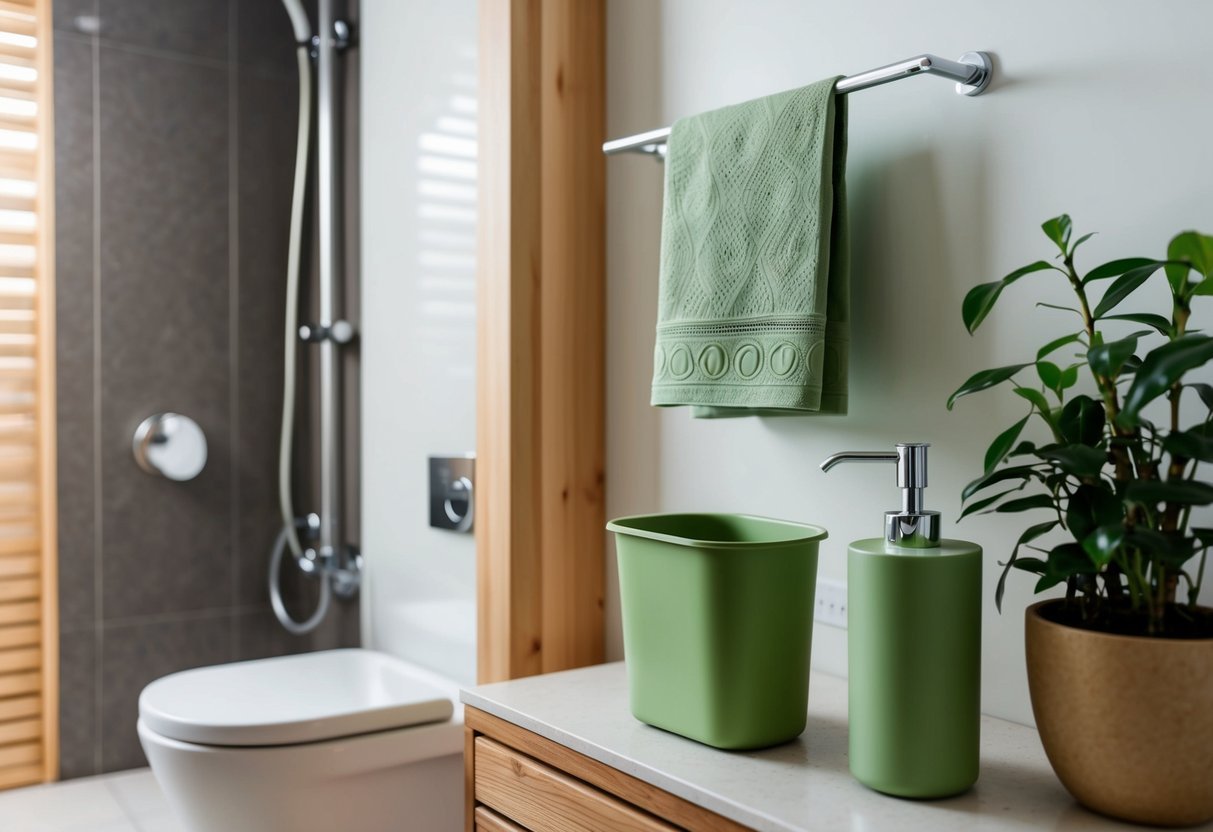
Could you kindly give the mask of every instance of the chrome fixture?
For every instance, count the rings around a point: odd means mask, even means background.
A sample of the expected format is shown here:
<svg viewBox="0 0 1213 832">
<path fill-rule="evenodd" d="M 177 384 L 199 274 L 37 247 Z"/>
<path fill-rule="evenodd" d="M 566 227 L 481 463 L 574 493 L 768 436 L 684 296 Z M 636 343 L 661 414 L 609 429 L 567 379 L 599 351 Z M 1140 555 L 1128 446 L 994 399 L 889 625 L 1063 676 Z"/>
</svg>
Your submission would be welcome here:
<svg viewBox="0 0 1213 832">
<path fill-rule="evenodd" d="M 132 445 L 135 459 L 140 468 L 150 474 L 161 476 L 174 481 L 188 481 L 198 476 L 205 466 L 207 459 L 207 444 L 204 432 L 194 420 L 187 416 L 172 412 L 156 413 L 144 419 L 135 430 Z"/>
<path fill-rule="evenodd" d="M 471 533 L 474 525 L 474 498 L 475 454 L 467 454 L 463 456 L 429 456 L 429 479 L 430 527 L 460 533 Z"/>
<path fill-rule="evenodd" d="M 344 453 L 340 415 L 342 382 L 339 348 L 355 340 L 356 329 L 339 315 L 343 256 L 342 155 L 340 143 L 342 110 L 340 57 L 352 44 L 351 24 L 335 16 L 335 0 L 319 0 L 317 26 L 314 34 L 300 0 L 282 0 L 294 28 L 299 76 L 299 103 L 298 136 L 289 243 L 282 426 L 279 451 L 279 500 L 283 525 L 272 550 L 269 577 L 272 606 L 281 623 L 290 633 L 303 634 L 320 625 L 332 596 L 352 598 L 360 587 L 362 559 L 356 547 L 344 540 L 342 509 Z M 319 511 L 302 520 L 295 516 L 291 490 L 298 343 L 314 344 L 318 352 Z M 298 326 L 298 311 L 305 196 L 310 155 L 313 60 L 316 84 L 316 173 L 315 194 L 318 222 L 318 321 Z M 283 605 L 279 587 L 281 558 L 289 550 L 300 570 L 321 580 L 321 598 L 315 613 L 303 623 L 292 620 Z M 300 539 L 301 531 L 310 545 L 305 549 Z"/>
<path fill-rule="evenodd" d="M 956 81 L 956 93 L 968 96 L 980 95 L 985 91 L 992 77 L 992 62 L 987 52 L 967 52 L 954 61 L 929 54 L 925 54 L 840 79 L 835 88 L 840 95 L 874 87 L 920 74 L 937 76 Z M 640 152 L 664 158 L 666 143 L 670 134 L 670 128 L 666 127 L 627 137 L 605 142 L 602 151 L 608 155 L 626 152 Z"/>
<path fill-rule="evenodd" d="M 827 472 L 836 465 L 846 462 L 891 462 L 897 465 L 897 486 L 902 489 L 902 510 L 890 511 L 885 513 L 885 536 L 890 543 L 910 548 L 926 548 L 938 546 L 940 539 L 940 512 L 925 510 L 923 492 L 927 485 L 927 451 L 930 443 L 898 443 L 894 452 L 843 452 L 832 455 L 821 464 L 821 469 Z"/>
</svg>

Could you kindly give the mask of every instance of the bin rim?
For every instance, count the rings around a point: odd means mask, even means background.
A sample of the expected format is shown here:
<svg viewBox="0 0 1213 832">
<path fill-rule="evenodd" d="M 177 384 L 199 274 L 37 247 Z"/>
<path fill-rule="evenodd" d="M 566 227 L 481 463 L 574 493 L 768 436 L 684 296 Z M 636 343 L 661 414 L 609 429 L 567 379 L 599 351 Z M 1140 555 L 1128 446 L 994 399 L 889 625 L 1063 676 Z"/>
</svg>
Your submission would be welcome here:
<svg viewBox="0 0 1213 832">
<path fill-rule="evenodd" d="M 759 515 L 744 513 L 710 512 L 669 512 L 632 515 L 616 518 L 606 524 L 606 530 L 619 534 L 664 542 L 685 547 L 711 549 L 760 549 L 775 548 L 820 541 L 828 537 L 828 531 L 821 526 Z M 661 517 L 666 518 L 676 517 L 695 518 L 737 518 L 760 521 L 786 528 L 790 534 L 786 539 L 762 541 L 728 541 L 699 539 L 657 532 L 625 524 Z"/>
</svg>

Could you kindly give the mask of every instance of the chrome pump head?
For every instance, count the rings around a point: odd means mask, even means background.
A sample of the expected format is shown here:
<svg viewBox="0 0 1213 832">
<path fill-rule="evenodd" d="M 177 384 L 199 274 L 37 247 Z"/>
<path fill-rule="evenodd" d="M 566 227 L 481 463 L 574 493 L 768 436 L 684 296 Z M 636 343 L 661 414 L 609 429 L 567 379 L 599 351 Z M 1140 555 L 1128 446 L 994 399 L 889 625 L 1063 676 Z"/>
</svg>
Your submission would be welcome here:
<svg viewBox="0 0 1213 832">
<path fill-rule="evenodd" d="M 894 462 L 897 466 L 897 484 L 902 490 L 902 510 L 885 513 L 885 539 L 892 544 L 909 548 L 930 548 L 940 545 L 940 514 L 936 511 L 925 510 L 923 506 L 923 492 L 927 484 L 927 450 L 930 443 L 898 443 L 894 452 L 840 452 L 829 457 L 821 465 L 822 470 L 827 472 L 836 465 L 845 462 Z"/>
</svg>

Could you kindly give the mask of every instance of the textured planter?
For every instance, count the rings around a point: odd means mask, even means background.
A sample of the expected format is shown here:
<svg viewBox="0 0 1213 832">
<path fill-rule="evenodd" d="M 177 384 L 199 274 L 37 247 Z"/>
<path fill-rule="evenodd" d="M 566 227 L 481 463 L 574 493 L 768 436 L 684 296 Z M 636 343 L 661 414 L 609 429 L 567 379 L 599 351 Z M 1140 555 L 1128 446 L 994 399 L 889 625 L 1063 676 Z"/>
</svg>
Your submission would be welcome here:
<svg viewBox="0 0 1213 832">
<path fill-rule="evenodd" d="M 1140 823 L 1170 826 L 1194 825 L 1213 818 L 1213 638 L 1193 640 L 1161 639 L 1103 634 L 1055 623 L 1042 616 L 1041 610 L 1060 601 L 1043 601 L 1029 607 L 1026 614 L 1026 653 L 1031 700 L 1042 742 L 1055 773 L 1069 792 L 1084 805 L 1100 813 Z"/>
</svg>

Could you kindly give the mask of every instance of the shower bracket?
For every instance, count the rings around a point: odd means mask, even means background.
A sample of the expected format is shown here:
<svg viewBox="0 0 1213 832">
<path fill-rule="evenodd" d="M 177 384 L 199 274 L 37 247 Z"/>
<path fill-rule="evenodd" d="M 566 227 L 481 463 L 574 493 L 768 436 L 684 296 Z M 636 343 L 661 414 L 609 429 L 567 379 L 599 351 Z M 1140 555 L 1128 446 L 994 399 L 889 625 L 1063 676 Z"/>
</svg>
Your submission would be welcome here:
<svg viewBox="0 0 1213 832">
<path fill-rule="evenodd" d="M 342 52 L 354 46 L 352 30 L 352 25 L 344 19 L 335 19 L 333 23 L 333 35 L 332 44 L 336 51 Z M 309 54 L 313 60 L 318 60 L 321 41 L 320 35 L 316 34 L 311 36 Z"/>
<path fill-rule="evenodd" d="M 330 325 L 318 324 L 304 324 L 299 327 L 299 338 L 306 343 L 320 343 L 326 341 L 331 341 L 339 345 L 350 344 L 357 337 L 357 331 L 352 323 L 343 319 L 338 319 Z"/>
</svg>

